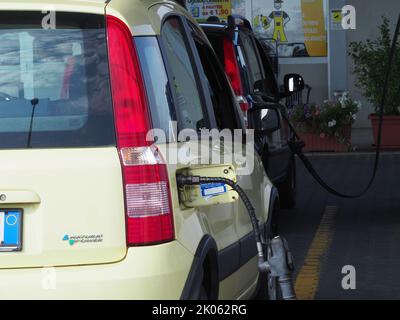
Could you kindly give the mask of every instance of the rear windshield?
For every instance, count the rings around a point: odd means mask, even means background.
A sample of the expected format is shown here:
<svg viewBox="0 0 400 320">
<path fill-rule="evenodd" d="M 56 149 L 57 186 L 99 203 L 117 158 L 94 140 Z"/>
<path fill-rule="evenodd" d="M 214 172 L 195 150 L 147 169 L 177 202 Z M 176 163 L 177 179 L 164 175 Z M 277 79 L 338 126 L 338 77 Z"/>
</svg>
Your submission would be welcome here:
<svg viewBox="0 0 400 320">
<path fill-rule="evenodd" d="M 115 145 L 115 139 L 108 67 L 104 17 L 90 14 L 55 13 L 55 20 L 46 20 L 46 14 L 39 12 L 4 12 L 0 12 L 0 148 L 45 148 L 68 147 L 89 147 Z"/>
</svg>

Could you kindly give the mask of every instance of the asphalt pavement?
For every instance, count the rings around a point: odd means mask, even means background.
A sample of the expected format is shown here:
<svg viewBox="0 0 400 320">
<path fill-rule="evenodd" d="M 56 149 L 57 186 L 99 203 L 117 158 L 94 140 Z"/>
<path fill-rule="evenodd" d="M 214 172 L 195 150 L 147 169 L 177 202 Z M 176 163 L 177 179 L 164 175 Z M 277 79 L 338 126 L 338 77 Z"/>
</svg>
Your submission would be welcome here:
<svg viewBox="0 0 400 320">
<path fill-rule="evenodd" d="M 333 196 L 320 187 L 306 171 L 301 163 L 297 161 L 298 183 L 297 206 L 292 210 L 280 212 L 280 233 L 288 239 L 296 265 L 296 287 L 299 299 L 400 299 L 400 153 L 383 153 L 375 183 L 369 192 L 361 198 L 353 200 L 343 199 Z M 374 153 L 350 153 L 345 155 L 317 154 L 310 157 L 317 170 L 330 185 L 346 193 L 356 193 L 365 187 L 372 173 L 374 158 Z"/>
</svg>

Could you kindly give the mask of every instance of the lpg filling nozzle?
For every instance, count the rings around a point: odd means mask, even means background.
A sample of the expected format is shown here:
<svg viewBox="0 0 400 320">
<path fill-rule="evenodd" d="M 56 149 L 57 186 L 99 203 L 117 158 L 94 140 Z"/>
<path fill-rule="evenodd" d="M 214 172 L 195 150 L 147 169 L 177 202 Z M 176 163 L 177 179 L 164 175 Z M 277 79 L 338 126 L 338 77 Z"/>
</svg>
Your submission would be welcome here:
<svg viewBox="0 0 400 320">
<path fill-rule="evenodd" d="M 226 178 L 218 177 L 211 177 L 193 176 L 178 174 L 177 177 L 177 181 L 178 187 L 191 186 L 214 183 L 222 183 L 228 185 L 235 191 L 236 191 L 243 202 L 249 215 L 254 232 L 258 256 L 258 269 L 260 273 L 270 273 L 271 276 L 278 278 L 278 282 L 280 286 L 282 294 L 282 298 L 285 300 L 295 300 L 296 296 L 294 290 L 292 274 L 294 269 L 292 257 L 288 247 L 287 241 L 283 238 L 278 236 L 268 241 L 262 238 L 255 209 L 247 195 L 241 187 L 234 181 Z"/>
</svg>

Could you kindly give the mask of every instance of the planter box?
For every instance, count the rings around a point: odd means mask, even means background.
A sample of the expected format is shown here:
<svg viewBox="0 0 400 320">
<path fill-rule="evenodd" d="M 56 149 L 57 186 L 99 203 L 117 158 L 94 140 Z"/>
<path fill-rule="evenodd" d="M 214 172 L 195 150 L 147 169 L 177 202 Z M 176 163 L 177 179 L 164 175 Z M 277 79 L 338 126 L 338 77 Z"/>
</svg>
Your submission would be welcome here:
<svg viewBox="0 0 400 320">
<path fill-rule="evenodd" d="M 302 151 L 309 152 L 348 152 L 350 149 L 351 143 L 351 126 L 347 127 L 349 128 L 345 128 L 343 133 L 345 138 L 349 143 L 340 143 L 335 137 L 327 136 L 322 138 L 319 134 L 309 133 L 299 133 L 300 138 L 305 142 L 306 146 Z"/>
<path fill-rule="evenodd" d="M 400 149 L 400 116 L 383 116 L 383 121 L 382 134 L 381 145 L 382 149 Z M 369 117 L 372 125 L 375 144 L 377 146 L 379 123 L 379 115 L 372 114 Z"/>
</svg>

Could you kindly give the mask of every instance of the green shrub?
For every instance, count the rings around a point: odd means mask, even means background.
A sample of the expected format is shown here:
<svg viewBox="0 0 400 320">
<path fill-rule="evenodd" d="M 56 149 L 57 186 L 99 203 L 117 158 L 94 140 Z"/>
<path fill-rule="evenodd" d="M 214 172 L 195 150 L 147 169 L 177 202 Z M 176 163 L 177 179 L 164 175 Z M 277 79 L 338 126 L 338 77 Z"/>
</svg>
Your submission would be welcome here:
<svg viewBox="0 0 400 320">
<path fill-rule="evenodd" d="M 363 42 L 351 42 L 350 47 L 349 54 L 352 58 L 355 66 L 354 71 L 356 78 L 356 86 L 362 90 L 363 94 L 374 107 L 376 114 L 380 107 L 383 91 L 386 70 L 392 43 L 392 38 L 390 28 L 390 20 L 383 16 L 383 23 L 379 27 L 379 35 L 377 39 L 373 40 L 367 40 Z M 386 115 L 400 115 L 400 97 L 399 91 L 400 87 L 400 46 L 397 44 L 395 61 L 392 67 L 390 82 L 384 113 Z"/>
</svg>

